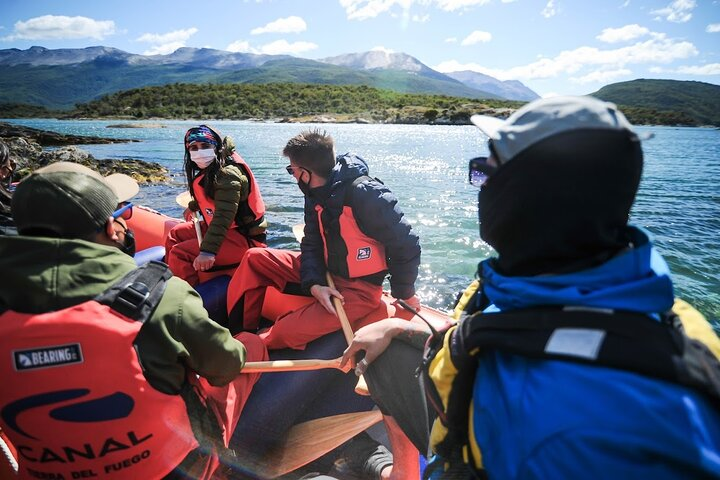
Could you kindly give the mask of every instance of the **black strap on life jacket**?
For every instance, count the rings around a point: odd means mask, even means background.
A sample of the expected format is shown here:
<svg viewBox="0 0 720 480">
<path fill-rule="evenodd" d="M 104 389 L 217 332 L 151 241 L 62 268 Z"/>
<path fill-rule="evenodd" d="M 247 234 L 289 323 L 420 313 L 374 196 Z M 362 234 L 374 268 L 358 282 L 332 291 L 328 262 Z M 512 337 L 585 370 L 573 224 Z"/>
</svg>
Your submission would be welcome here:
<svg viewBox="0 0 720 480">
<path fill-rule="evenodd" d="M 660 321 L 643 314 L 599 309 L 567 308 L 561 309 L 551 307 L 501 313 L 478 314 L 460 323 L 451 354 L 466 355 L 477 350 L 484 352 L 493 349 L 533 358 L 560 359 L 629 371 L 690 387 L 709 395 L 715 404 L 720 407 L 720 362 L 706 345 L 685 335 L 680 319 L 671 312 L 661 315 Z"/>
<path fill-rule="evenodd" d="M 128 273 L 111 287 L 96 297 L 96 301 L 109 306 L 114 310 L 141 323 L 145 323 L 150 318 L 163 296 L 168 281 L 173 274 L 164 262 L 152 261 Z M 183 461 L 182 467 L 198 462 L 203 465 L 209 461 L 214 452 L 226 458 L 233 452 L 224 446 L 222 431 L 216 418 L 209 405 L 201 399 L 200 395 L 187 380 L 179 393 L 185 403 L 192 430 L 200 446 Z M 175 469 L 181 473 L 183 469 Z"/>
<path fill-rule="evenodd" d="M 148 320 L 161 300 L 165 290 L 167 282 L 172 275 L 167 264 L 157 261 L 151 261 L 139 267 L 128 273 L 107 290 L 95 297 L 95 300 L 102 304 L 107 305 L 117 312 L 142 323 Z"/>
</svg>

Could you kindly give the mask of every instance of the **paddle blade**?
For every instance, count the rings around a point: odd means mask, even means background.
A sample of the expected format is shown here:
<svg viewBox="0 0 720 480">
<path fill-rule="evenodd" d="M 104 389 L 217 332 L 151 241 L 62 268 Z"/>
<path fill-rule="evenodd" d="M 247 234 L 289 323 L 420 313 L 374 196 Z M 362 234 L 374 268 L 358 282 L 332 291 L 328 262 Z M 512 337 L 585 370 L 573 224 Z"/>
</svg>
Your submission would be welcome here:
<svg viewBox="0 0 720 480">
<path fill-rule="evenodd" d="M 382 414 L 378 409 L 365 412 L 359 412 L 336 415 L 312 420 L 295 425 L 289 432 L 285 442 L 272 452 L 262 473 L 264 478 L 273 478 L 292 471 L 305 465 L 337 447 L 371 426 L 382 420 Z"/>
<path fill-rule="evenodd" d="M 189 191 L 184 191 L 176 196 L 176 203 L 180 206 L 184 208 L 187 208 L 189 203 L 192 199 L 191 195 Z"/>
<path fill-rule="evenodd" d="M 304 229 L 305 225 L 303 224 L 297 224 L 292 227 L 293 236 L 294 235 L 298 242 L 301 242 L 304 236 Z"/>
</svg>

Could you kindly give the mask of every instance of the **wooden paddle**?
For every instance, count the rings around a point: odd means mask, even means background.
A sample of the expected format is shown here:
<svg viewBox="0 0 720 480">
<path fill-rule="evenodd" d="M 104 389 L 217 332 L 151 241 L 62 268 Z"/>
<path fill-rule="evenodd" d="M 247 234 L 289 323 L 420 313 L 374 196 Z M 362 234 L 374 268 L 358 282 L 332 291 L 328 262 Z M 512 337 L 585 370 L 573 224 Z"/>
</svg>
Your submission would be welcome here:
<svg viewBox="0 0 720 480">
<path fill-rule="evenodd" d="M 193 222 L 195 229 L 196 234 L 198 241 L 198 245 L 202 245 L 202 240 L 203 238 L 201 228 L 199 223 L 201 219 L 198 210 L 193 213 Z M 176 202 L 178 205 L 187 209 L 190 201 L 192 200 L 192 198 L 189 191 L 184 191 L 176 196 Z"/>
<path fill-rule="evenodd" d="M 333 296 L 332 301 L 339 318 L 346 341 L 349 345 L 352 341 L 354 334 L 343 306 L 340 300 Z M 361 395 L 369 396 L 369 391 L 366 383 L 364 377 L 360 376 L 357 384 L 355 388 L 355 392 Z M 300 243 L 304 235 L 304 224 L 297 224 L 292 227 L 293 234 Z M 326 271 L 326 278 L 328 285 L 335 290 L 335 285 L 331 273 Z"/>
<path fill-rule="evenodd" d="M 347 316 L 341 301 L 336 297 L 332 296 L 332 301 L 339 318 L 344 335 L 347 343 L 350 345 L 353 339 L 354 334 Z M 355 387 L 355 392 L 361 395 L 369 396 L 369 391 L 366 382 L 363 376 L 360 376 Z M 336 289 L 331 273 L 326 270 L 326 279 L 329 287 Z"/>
<path fill-rule="evenodd" d="M 315 370 L 329 368 L 334 368 L 346 372 L 350 370 L 350 366 L 340 367 L 341 356 L 337 358 L 328 360 L 318 359 L 313 359 L 295 360 L 291 359 L 285 360 L 260 361 L 254 362 L 246 362 L 243 367 L 240 373 L 265 373 L 291 371 L 302 371 Z"/>
<path fill-rule="evenodd" d="M 297 224 L 292 227 L 293 236 L 294 235 L 296 239 L 300 244 L 304 236 L 304 224 Z"/>
<path fill-rule="evenodd" d="M 382 414 L 378 409 L 364 412 L 356 412 L 325 417 L 298 424 L 292 427 L 282 444 L 271 452 L 270 456 L 266 460 L 260 473 L 262 478 L 275 478 L 297 469 L 305 465 L 340 445 L 366 429 L 382 420 Z"/>
</svg>

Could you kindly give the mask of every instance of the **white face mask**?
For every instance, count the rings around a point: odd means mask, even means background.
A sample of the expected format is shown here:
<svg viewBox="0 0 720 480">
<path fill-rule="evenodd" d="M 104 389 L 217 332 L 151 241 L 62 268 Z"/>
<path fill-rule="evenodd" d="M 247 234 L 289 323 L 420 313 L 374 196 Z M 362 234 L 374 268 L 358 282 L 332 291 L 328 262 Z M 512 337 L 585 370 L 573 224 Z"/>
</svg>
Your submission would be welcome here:
<svg viewBox="0 0 720 480">
<path fill-rule="evenodd" d="M 201 169 L 204 169 L 214 162 L 216 158 L 215 152 L 213 148 L 208 148 L 189 152 L 191 160 Z"/>
</svg>

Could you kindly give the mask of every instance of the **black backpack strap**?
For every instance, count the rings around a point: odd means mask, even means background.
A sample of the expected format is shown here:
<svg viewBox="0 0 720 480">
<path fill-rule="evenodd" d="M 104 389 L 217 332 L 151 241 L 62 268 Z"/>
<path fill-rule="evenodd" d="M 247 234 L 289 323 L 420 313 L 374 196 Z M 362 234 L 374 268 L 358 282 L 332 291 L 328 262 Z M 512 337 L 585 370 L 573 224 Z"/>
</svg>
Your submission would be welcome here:
<svg viewBox="0 0 720 480">
<path fill-rule="evenodd" d="M 501 313 L 477 314 L 461 322 L 452 344 L 452 354 L 460 364 L 469 354 L 495 349 L 532 358 L 565 360 L 625 370 L 691 387 L 710 395 L 716 403 L 720 403 L 720 362 L 705 345 L 686 336 L 677 317 L 664 314 L 659 321 L 640 313 L 595 309 L 549 307 Z"/>
<path fill-rule="evenodd" d="M 168 280 L 172 277 L 172 273 L 166 264 L 158 261 L 152 261 L 135 269 L 124 276 L 111 287 L 94 299 L 102 304 L 107 305 L 117 312 L 142 323 L 149 319 L 162 298 Z"/>
</svg>

